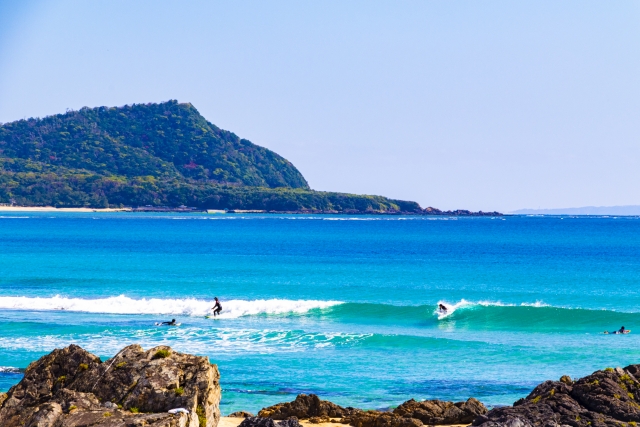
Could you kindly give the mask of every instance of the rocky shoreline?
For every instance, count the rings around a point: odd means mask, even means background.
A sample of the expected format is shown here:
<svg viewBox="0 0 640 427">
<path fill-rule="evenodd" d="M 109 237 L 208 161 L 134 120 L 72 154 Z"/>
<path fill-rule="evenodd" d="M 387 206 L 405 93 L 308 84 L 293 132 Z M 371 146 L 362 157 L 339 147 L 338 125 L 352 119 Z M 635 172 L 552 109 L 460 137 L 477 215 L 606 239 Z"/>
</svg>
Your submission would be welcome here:
<svg viewBox="0 0 640 427">
<path fill-rule="evenodd" d="M 58 208 L 51 206 L 24 206 L 4 205 L 0 204 L 0 211 L 19 212 L 128 212 L 151 213 L 201 213 L 224 214 L 251 214 L 255 213 L 266 214 L 316 214 L 339 215 L 401 215 L 424 216 L 472 216 L 476 217 L 489 216 L 504 216 L 504 214 L 497 212 L 485 212 L 481 211 L 475 212 L 467 210 L 453 210 L 444 211 L 431 207 L 410 211 L 367 211 L 347 209 L 339 211 L 335 210 L 243 210 L 236 209 L 222 210 L 201 209 L 189 207 L 148 206 L 138 207 L 104 208 L 77 207 L 73 208 L 68 207 Z"/>
<path fill-rule="evenodd" d="M 0 393 L 0 427 L 217 427 L 221 419 L 219 407 L 221 395 L 219 370 L 207 358 L 175 352 L 170 347 L 160 346 L 145 351 L 138 345 L 127 346 L 114 357 L 105 361 L 75 345 L 54 351 L 29 365 L 22 380 L 6 393 Z M 539 385 L 526 397 L 509 406 L 489 410 L 475 398 L 456 403 L 437 400 L 416 401 L 412 399 L 389 411 L 365 410 L 337 405 L 313 395 L 299 394 L 295 400 L 262 409 L 256 417 L 246 411 L 232 414 L 239 422 L 226 425 L 234 427 L 296 427 L 314 425 L 321 427 L 335 427 L 339 424 L 357 427 L 416 427 L 438 425 L 469 425 L 483 427 L 621 427 L 636 427 L 640 419 L 640 365 L 631 365 L 624 368 L 607 368 L 575 381 L 565 375 L 558 381 L 547 381 Z"/>
<path fill-rule="evenodd" d="M 462 210 L 453 210 L 443 211 L 439 209 L 431 207 L 408 211 L 365 211 L 353 209 L 335 210 L 319 210 L 315 209 L 293 210 L 241 210 L 237 209 L 219 210 L 211 210 L 183 207 L 176 208 L 168 207 L 135 207 L 127 209 L 133 212 L 175 212 L 212 213 L 212 212 L 224 214 L 225 213 L 233 214 L 238 213 L 242 214 L 249 213 L 276 214 L 320 214 L 343 215 L 360 215 L 364 214 L 383 215 L 401 215 L 434 216 L 504 216 L 504 214 L 496 211 L 490 212 Z"/>
</svg>

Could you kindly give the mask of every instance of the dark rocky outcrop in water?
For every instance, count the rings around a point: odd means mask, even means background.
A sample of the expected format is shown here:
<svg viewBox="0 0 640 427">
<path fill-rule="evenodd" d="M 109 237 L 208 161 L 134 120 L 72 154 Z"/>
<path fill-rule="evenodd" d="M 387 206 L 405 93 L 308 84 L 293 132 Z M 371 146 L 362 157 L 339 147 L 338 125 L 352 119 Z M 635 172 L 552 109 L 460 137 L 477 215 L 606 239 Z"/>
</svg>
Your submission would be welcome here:
<svg viewBox="0 0 640 427">
<path fill-rule="evenodd" d="M 301 394 L 292 402 L 278 404 L 264 409 L 259 412 L 259 417 L 268 417 L 274 419 L 287 419 L 291 417 L 302 419 L 309 419 L 311 423 L 327 422 L 334 418 L 339 418 L 341 423 L 351 425 L 355 427 L 419 427 L 425 425 L 437 425 L 470 423 L 478 416 L 487 413 L 487 408 L 477 400 L 472 398 L 465 402 L 447 402 L 436 400 L 421 401 L 409 400 L 401 405 L 392 412 L 374 411 L 365 411 L 349 407 L 345 408 L 330 402 L 319 399 L 318 396 Z"/>
<path fill-rule="evenodd" d="M 112 359 L 102 363 L 98 357 L 75 345 L 58 349 L 29 365 L 21 382 L 10 389 L 4 401 L 0 403 L 0 426 L 9 427 L 216 427 L 220 418 L 219 405 L 220 397 L 219 374 L 216 366 L 210 364 L 207 358 L 173 352 L 169 347 L 161 346 L 145 351 L 137 344 L 126 347 Z M 168 414 L 168 410 L 185 407 L 190 413 Z"/>
<path fill-rule="evenodd" d="M 599 371 L 573 382 L 568 376 L 564 376 L 558 381 L 547 381 L 537 386 L 527 397 L 516 402 L 513 406 L 493 409 L 487 414 L 476 419 L 472 425 L 486 427 L 528 427 L 533 426 L 550 427 L 563 426 L 586 427 L 605 427 L 636 426 L 640 421 L 640 365 L 632 365 L 622 369 L 618 368 Z"/>
</svg>

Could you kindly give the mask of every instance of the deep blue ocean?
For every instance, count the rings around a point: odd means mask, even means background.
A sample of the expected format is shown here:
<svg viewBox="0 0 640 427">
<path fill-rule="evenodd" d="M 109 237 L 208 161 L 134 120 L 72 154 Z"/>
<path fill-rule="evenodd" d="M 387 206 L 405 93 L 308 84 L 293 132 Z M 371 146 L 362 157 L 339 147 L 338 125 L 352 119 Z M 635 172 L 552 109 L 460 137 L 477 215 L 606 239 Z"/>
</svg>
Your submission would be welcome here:
<svg viewBox="0 0 640 427">
<path fill-rule="evenodd" d="M 146 349 L 163 343 L 179 351 L 205 355 L 220 368 L 223 393 L 221 408 L 223 415 L 239 409 L 255 411 L 267 405 L 291 400 L 299 393 L 314 393 L 340 404 L 374 409 L 394 406 L 410 398 L 460 400 L 473 396 L 491 406 L 509 404 L 528 394 L 537 383 L 567 374 L 577 378 L 598 369 L 640 362 L 640 217 L 537 217 L 455 218 L 445 217 L 96 213 L 2 213 L 0 218 L 0 392 L 20 381 L 22 368 L 51 350 L 75 343 L 106 359 L 128 344 L 139 343 Z M 205 319 L 214 296 L 221 298 L 223 309 L 221 319 Z M 156 327 L 153 323 L 176 318 L 180 327 Z M 627 335 L 603 335 L 624 326 L 634 332 Z M 436 312 L 440 302 L 450 307 L 446 316 Z"/>
</svg>

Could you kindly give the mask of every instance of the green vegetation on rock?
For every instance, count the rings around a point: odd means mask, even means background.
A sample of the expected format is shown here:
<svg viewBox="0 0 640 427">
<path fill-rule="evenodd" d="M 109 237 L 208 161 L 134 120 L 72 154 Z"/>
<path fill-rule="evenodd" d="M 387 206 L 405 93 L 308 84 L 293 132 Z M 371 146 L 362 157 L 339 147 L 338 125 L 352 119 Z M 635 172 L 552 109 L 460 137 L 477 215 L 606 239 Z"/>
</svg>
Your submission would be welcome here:
<svg viewBox="0 0 640 427">
<path fill-rule="evenodd" d="M 170 354 L 170 351 L 166 349 L 161 349 L 157 351 L 153 357 L 153 359 L 163 358 L 167 358 Z"/>
</svg>

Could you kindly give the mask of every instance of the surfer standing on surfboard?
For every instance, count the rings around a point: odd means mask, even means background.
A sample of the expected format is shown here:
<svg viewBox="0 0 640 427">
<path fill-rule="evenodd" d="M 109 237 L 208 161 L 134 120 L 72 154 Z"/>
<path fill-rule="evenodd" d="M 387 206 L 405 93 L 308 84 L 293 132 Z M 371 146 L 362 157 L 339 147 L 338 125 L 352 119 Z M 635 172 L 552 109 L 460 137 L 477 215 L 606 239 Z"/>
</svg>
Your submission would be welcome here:
<svg viewBox="0 0 640 427">
<path fill-rule="evenodd" d="M 219 315 L 222 310 L 222 307 L 220 302 L 218 298 L 216 297 L 214 297 L 215 303 L 214 307 L 212 307 L 213 313 L 214 316 Z"/>
<path fill-rule="evenodd" d="M 447 307 L 441 303 L 439 305 L 439 311 L 442 313 L 446 313 L 447 311 Z"/>
</svg>

